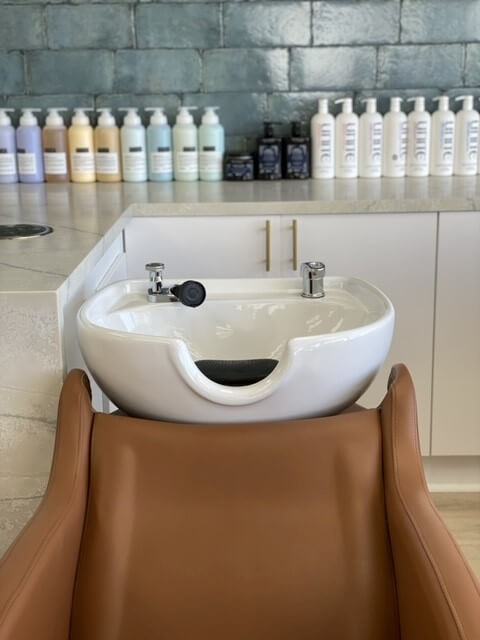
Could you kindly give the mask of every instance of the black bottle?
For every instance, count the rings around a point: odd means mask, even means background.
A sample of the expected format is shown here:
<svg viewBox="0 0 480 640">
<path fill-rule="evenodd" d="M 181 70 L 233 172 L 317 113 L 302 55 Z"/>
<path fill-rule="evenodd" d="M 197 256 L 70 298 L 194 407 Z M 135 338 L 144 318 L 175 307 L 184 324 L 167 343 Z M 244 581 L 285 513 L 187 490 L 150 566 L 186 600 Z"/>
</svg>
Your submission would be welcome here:
<svg viewBox="0 0 480 640">
<path fill-rule="evenodd" d="M 302 122 L 295 121 L 291 123 L 292 127 L 291 137 L 284 139 L 283 160 L 283 177 L 289 179 L 306 179 L 310 177 L 310 138 L 302 135 Z"/>
<path fill-rule="evenodd" d="M 274 122 L 264 122 L 264 136 L 258 140 L 257 167 L 257 177 L 261 180 L 278 180 L 282 178 L 282 139 L 274 136 Z"/>
</svg>

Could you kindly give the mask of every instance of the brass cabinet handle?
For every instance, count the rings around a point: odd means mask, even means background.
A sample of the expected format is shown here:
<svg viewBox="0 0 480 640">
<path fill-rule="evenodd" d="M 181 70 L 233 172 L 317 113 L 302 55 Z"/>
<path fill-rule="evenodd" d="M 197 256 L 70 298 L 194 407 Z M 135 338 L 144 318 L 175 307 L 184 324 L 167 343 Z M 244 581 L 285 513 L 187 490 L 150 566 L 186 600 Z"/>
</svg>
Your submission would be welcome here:
<svg viewBox="0 0 480 640">
<path fill-rule="evenodd" d="M 270 273 L 271 267 L 271 220 L 266 220 L 265 230 L 266 232 L 266 246 L 265 250 L 266 254 L 266 271 Z"/>
<path fill-rule="evenodd" d="M 292 255 L 293 271 L 297 271 L 298 267 L 298 224 L 297 220 L 292 220 Z"/>
</svg>

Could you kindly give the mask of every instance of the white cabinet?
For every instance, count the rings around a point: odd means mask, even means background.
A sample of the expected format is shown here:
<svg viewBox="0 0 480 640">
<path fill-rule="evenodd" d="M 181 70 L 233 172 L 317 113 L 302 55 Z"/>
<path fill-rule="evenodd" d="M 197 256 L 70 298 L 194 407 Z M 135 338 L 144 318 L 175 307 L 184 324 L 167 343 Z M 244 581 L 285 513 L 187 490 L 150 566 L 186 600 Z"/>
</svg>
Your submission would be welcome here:
<svg viewBox="0 0 480 640">
<path fill-rule="evenodd" d="M 476 212 L 440 213 L 438 247 L 438 278 L 436 302 L 436 325 L 435 329 L 433 406 L 432 455 L 480 455 L 480 349 L 480 214 Z"/>
<path fill-rule="evenodd" d="M 307 260 L 320 260 L 326 263 L 327 275 L 352 275 L 369 281 L 386 293 L 391 299 L 396 311 L 396 325 L 392 349 L 385 365 L 367 392 L 358 402 L 366 406 L 377 406 L 385 394 L 391 365 L 400 362 L 407 364 L 415 383 L 419 410 L 419 428 L 423 455 L 429 454 L 430 438 L 431 391 L 434 309 L 436 233 L 437 213 L 384 214 L 338 214 L 313 216 L 281 217 L 281 273 L 286 276 L 293 274 L 294 238 L 293 220 L 296 220 L 298 264 Z"/>
<path fill-rule="evenodd" d="M 186 217 L 136 218 L 131 221 L 126 229 L 127 268 L 130 278 L 145 278 L 145 264 L 149 262 L 162 262 L 166 265 L 165 278 L 190 278 L 195 279 L 220 277 L 240 278 L 278 276 L 278 263 L 279 229 L 276 217 L 252 216 L 234 216 L 230 217 L 208 216 Z"/>
</svg>

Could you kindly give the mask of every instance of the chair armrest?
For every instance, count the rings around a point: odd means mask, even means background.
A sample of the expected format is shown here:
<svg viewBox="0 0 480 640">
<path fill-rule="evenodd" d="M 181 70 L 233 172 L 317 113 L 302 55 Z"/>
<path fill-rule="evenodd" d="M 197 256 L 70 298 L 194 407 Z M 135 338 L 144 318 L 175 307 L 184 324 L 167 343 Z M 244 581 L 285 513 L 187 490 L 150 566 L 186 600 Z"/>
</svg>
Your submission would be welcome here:
<svg viewBox="0 0 480 640">
<path fill-rule="evenodd" d="M 68 640 L 73 591 L 87 499 L 90 437 L 93 421 L 89 384 L 86 374 L 80 371 L 72 371 L 67 378 L 60 397 L 55 448 L 50 479 L 44 499 L 35 514 L 0 562 L 0 640 Z"/>
<path fill-rule="evenodd" d="M 418 436 L 415 394 L 409 373 L 403 365 L 398 365 L 392 369 L 389 384 L 389 391 L 381 407 L 386 505 L 395 569 L 402 639 L 414 640 L 480 640 L 480 584 L 432 502 L 423 471 Z"/>
</svg>

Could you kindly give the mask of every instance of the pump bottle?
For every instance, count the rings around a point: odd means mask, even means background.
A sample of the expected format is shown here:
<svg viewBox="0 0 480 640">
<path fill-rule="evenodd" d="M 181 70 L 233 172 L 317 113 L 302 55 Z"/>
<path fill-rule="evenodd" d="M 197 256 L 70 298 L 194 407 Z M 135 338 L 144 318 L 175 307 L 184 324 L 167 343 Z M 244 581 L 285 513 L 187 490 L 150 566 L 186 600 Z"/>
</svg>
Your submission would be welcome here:
<svg viewBox="0 0 480 640">
<path fill-rule="evenodd" d="M 34 113 L 42 111 L 39 109 L 27 108 L 22 110 L 22 115 L 20 119 L 20 125 L 16 130 L 17 153 L 18 171 L 20 182 L 25 183 L 39 183 L 44 181 L 44 173 L 42 143 L 42 138 L 41 131 Z"/>
<path fill-rule="evenodd" d="M 431 176 L 450 176 L 453 174 L 454 152 L 455 122 L 455 115 L 449 108 L 449 97 L 444 95 L 432 99 L 439 102 L 438 110 L 434 112 L 432 116 L 431 137 L 430 172 Z"/>
<path fill-rule="evenodd" d="M 219 118 L 216 112 L 220 107 L 215 106 L 206 106 L 199 129 L 199 176 L 201 181 L 220 181 L 223 177 L 223 163 L 225 147 L 225 134 L 223 126 L 219 123 Z"/>
<path fill-rule="evenodd" d="M 310 176 L 310 151 L 311 143 L 310 138 L 302 134 L 302 123 L 299 121 L 292 121 L 291 126 L 291 136 L 284 138 L 283 143 L 283 177 L 287 179 L 308 179 Z"/>
<path fill-rule="evenodd" d="M 360 116 L 359 125 L 359 176 L 363 178 L 377 178 L 381 176 L 382 172 L 383 125 L 383 119 L 381 114 L 377 110 L 377 103 L 376 98 L 368 98 L 361 101 L 366 104 L 366 111 Z"/>
<path fill-rule="evenodd" d="M 383 158 L 383 175 L 386 177 L 404 177 L 406 169 L 407 141 L 407 116 L 401 110 L 402 97 L 392 97 L 390 100 L 390 111 L 384 115 L 384 135 Z"/>
<path fill-rule="evenodd" d="M 190 111 L 198 108 L 191 106 L 181 106 L 179 109 L 173 131 L 174 172 L 175 181 L 195 181 L 199 179 L 198 152 L 198 140 L 197 129 Z"/>
<path fill-rule="evenodd" d="M 172 134 L 163 108 L 157 108 L 149 107 L 144 110 L 147 112 L 153 112 L 147 130 L 148 173 L 149 180 L 156 182 L 166 182 L 173 180 Z"/>
<path fill-rule="evenodd" d="M 428 176 L 429 172 L 430 160 L 431 116 L 425 109 L 425 98 L 421 96 L 408 98 L 407 102 L 414 102 L 414 110 L 409 113 L 407 120 L 407 159 L 406 172 L 407 176 L 418 177 L 423 177 Z"/>
<path fill-rule="evenodd" d="M 335 104 L 342 104 L 342 111 L 336 118 L 335 151 L 335 173 L 337 178 L 356 178 L 358 175 L 358 145 L 359 129 L 358 116 L 353 111 L 351 98 L 335 100 Z"/>
<path fill-rule="evenodd" d="M 72 182 L 79 183 L 90 183 L 95 182 L 96 178 L 95 169 L 94 140 L 93 129 L 86 111 L 94 111 L 90 108 L 76 108 L 72 119 L 72 123 L 68 131 L 68 140 L 71 176 Z"/>
<path fill-rule="evenodd" d="M 137 108 L 120 108 L 119 111 L 125 111 L 126 113 L 120 133 L 122 154 L 123 180 L 127 182 L 146 182 L 147 176 L 146 132 L 139 115 Z"/>
<path fill-rule="evenodd" d="M 96 176 L 98 182 L 104 183 L 121 182 L 120 143 L 120 134 L 114 117 L 111 112 L 111 108 L 101 108 L 96 110 L 100 113 L 94 133 L 95 154 Z"/>
<path fill-rule="evenodd" d="M 15 110 L 11 108 L 0 108 L 0 184 L 13 183 L 18 182 L 18 177 L 16 155 L 16 149 L 15 130 L 11 123 L 11 118 L 6 114 Z"/>
<path fill-rule="evenodd" d="M 318 102 L 318 113 L 313 116 L 311 123 L 311 154 L 312 176 L 315 179 L 330 179 L 334 177 L 335 173 L 335 118 L 328 111 L 328 99 L 322 97 Z"/>
<path fill-rule="evenodd" d="M 67 108 L 49 108 L 48 113 L 43 131 L 43 142 L 44 158 L 45 178 L 46 182 L 58 183 L 69 182 L 70 178 L 68 166 L 68 151 L 67 132 L 61 112 L 67 111 Z"/>
<path fill-rule="evenodd" d="M 455 133 L 454 174 L 465 176 L 474 175 L 477 173 L 478 155 L 478 142 L 479 114 L 473 107 L 473 96 L 467 95 L 455 97 L 456 101 L 463 100 L 463 106 L 461 110 L 457 112 L 455 122 Z"/>
</svg>

